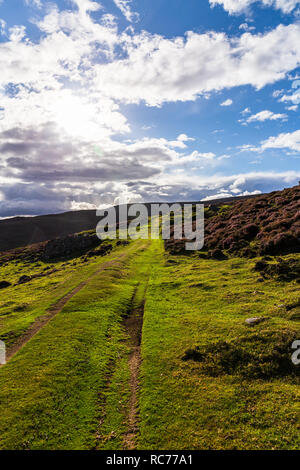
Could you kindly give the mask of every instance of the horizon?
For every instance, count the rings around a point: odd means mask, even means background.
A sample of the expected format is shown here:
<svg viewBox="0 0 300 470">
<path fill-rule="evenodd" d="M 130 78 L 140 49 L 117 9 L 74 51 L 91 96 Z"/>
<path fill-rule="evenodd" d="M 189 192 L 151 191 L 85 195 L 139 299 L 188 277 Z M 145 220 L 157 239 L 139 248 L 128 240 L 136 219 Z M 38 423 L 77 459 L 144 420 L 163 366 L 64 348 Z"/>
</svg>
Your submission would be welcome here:
<svg viewBox="0 0 300 470">
<path fill-rule="evenodd" d="M 300 1 L 294 0 L 287 2 L 258 0 L 205 0 L 141 1 L 121 0 L 58 0 L 47 3 L 37 0 L 0 0 L 0 54 L 3 72 L 0 81 L 0 144 L 1 154 L 0 179 L 0 219 L 61 213 L 116 205 L 125 198 L 131 203 L 195 201 L 261 194 L 297 185 L 300 178 L 300 139 L 299 116 L 300 90 Z"/>
<path fill-rule="evenodd" d="M 136 202 L 131 202 L 114 205 L 108 205 L 104 207 L 100 207 L 95 209 L 75 209 L 67 211 L 46 213 L 42 213 L 34 215 L 30 215 L 26 214 L 6 217 L 0 217 L 0 221 L 8 220 L 18 218 L 28 218 L 43 217 L 67 214 L 74 212 L 97 212 L 97 210 L 104 210 L 114 207 L 119 207 L 125 204 L 129 206 L 135 204 L 146 205 L 146 206 L 150 205 L 165 204 L 169 205 L 176 204 L 197 204 L 201 203 L 209 205 L 211 203 L 221 203 L 227 200 L 231 202 L 238 200 L 250 198 L 257 197 L 269 194 L 270 193 L 262 193 L 245 196 L 230 196 L 219 198 L 214 199 L 210 198 L 205 200 L 191 201 L 159 201 L 155 202 L 151 201 L 148 202 L 142 201 L 135 203 Z M 288 189 L 287 187 L 283 189 Z"/>
</svg>

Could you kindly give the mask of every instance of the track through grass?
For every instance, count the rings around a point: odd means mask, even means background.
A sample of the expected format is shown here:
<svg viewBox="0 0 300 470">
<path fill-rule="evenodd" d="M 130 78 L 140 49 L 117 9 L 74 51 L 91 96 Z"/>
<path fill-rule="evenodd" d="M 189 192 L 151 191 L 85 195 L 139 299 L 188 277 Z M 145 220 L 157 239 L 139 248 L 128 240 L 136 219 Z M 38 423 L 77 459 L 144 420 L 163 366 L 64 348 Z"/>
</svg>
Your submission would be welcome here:
<svg viewBox="0 0 300 470">
<path fill-rule="evenodd" d="M 138 265 L 142 269 L 149 264 L 150 248 L 146 242 L 138 241 L 122 250 L 123 256 L 104 270 L 91 278 L 88 284 L 79 291 L 49 323 L 44 326 L 8 363 L 0 369 L 0 449 L 92 449 L 100 445 L 96 437 L 96 431 L 100 415 L 104 414 L 101 396 L 108 394 L 106 413 L 112 413 L 114 421 L 123 423 L 116 431 L 117 437 L 116 442 L 122 442 L 125 429 L 124 421 L 128 407 L 129 391 L 129 378 L 127 337 L 122 322 L 130 306 L 133 293 L 139 280 Z M 111 363 L 119 364 L 112 378 L 112 383 L 117 380 L 118 405 L 109 410 L 113 389 L 107 390 L 107 377 L 109 376 Z M 101 432 L 105 432 L 105 422 Z"/>
<path fill-rule="evenodd" d="M 34 336 L 56 315 L 60 312 L 69 300 L 88 284 L 88 283 L 93 277 L 98 275 L 100 272 L 116 263 L 116 260 L 112 260 L 103 263 L 98 270 L 94 273 L 87 279 L 66 294 L 49 308 L 46 314 L 34 321 L 34 322 L 27 330 L 23 335 L 19 337 L 13 345 L 8 349 L 6 358 L 7 362 Z M 123 253 L 119 258 L 120 260 L 124 255 Z"/>
<path fill-rule="evenodd" d="M 0 369 L 0 449 L 96 449 L 100 450 L 135 449 L 299 449 L 299 412 L 299 369 L 282 368 L 280 347 L 287 348 L 288 359 L 292 353 L 288 341 L 300 334 L 298 305 L 300 301 L 299 286 L 296 280 L 287 282 L 269 278 L 258 284 L 259 274 L 253 270 L 256 260 L 233 258 L 221 261 L 199 258 L 197 254 L 186 256 L 172 256 L 165 252 L 162 241 L 139 241 L 116 250 L 103 260 L 64 266 L 62 273 L 57 274 L 55 289 L 47 292 L 47 300 L 42 303 L 40 281 L 20 287 L 21 303 L 28 293 L 28 316 L 20 309 L 12 319 L 8 311 L 3 316 L 2 331 L 11 332 L 11 345 L 39 316 L 36 301 L 45 308 L 65 299 L 64 307 Z M 264 316 L 267 320 L 252 328 L 245 324 L 246 318 Z M 50 276 L 41 283 L 49 287 L 54 279 Z M 72 299 L 63 297 L 79 287 Z M 63 275 L 71 282 L 61 285 Z"/>
</svg>

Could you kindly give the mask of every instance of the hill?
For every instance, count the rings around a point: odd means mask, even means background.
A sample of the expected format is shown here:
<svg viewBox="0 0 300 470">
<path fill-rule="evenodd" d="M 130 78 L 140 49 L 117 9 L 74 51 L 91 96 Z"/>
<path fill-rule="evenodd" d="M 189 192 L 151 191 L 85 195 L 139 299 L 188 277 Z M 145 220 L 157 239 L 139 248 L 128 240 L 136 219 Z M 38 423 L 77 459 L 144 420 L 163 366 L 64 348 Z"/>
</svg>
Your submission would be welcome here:
<svg viewBox="0 0 300 470">
<path fill-rule="evenodd" d="M 96 210 L 82 210 L 80 211 L 75 211 L 58 214 L 37 216 L 35 217 L 18 217 L 6 219 L 0 221 L 0 252 L 10 250 L 18 247 L 22 247 L 60 237 L 64 237 L 71 234 L 95 229 L 99 219 L 96 215 Z M 217 206 L 236 200 L 244 198 L 229 198 L 227 199 L 221 199 L 205 202 L 206 205 Z M 150 203 L 145 204 L 148 208 Z"/>
<path fill-rule="evenodd" d="M 218 205 L 210 205 L 205 212 L 205 244 L 204 249 L 214 256 L 222 258 L 227 255 L 239 255 L 249 257 L 254 257 L 260 255 L 276 255 L 300 252 L 300 185 L 294 187 L 242 200 L 226 201 L 226 204 Z M 171 240 L 166 242 L 166 248 L 174 253 L 182 252 L 184 248 L 184 241 Z"/>
<path fill-rule="evenodd" d="M 137 240 L 124 245 L 108 240 L 97 247 L 66 259 L 52 259 L 20 257 L 8 259 L 0 268 L 2 285 L 0 301 L 0 340 L 6 343 L 8 363 L 0 368 L 0 450 L 88 450 L 239 449 L 299 449 L 299 365 L 292 361 L 292 353 L 296 361 L 300 354 L 292 348 L 299 341 L 300 311 L 299 285 L 297 279 L 287 280 L 261 276 L 254 267 L 262 260 L 233 257 L 224 260 L 202 259 L 198 253 L 171 255 L 165 251 L 161 240 Z M 60 238 L 62 244 L 50 243 L 56 255 L 61 253 L 60 246 L 70 247 Z M 287 264 L 292 257 L 299 265 L 300 254 L 282 256 Z M 73 240 L 76 246 L 91 236 L 82 234 Z M 29 248 L 22 251 L 31 257 L 33 251 Z"/>
<path fill-rule="evenodd" d="M 98 240 L 94 229 L 66 235 L 0 254 L 0 349 L 5 342 L 6 364 L 0 366 L 0 449 L 73 450 L 241 449 L 282 450 L 300 448 L 298 425 L 299 418 L 300 350 L 299 345 L 300 307 L 299 284 L 300 280 L 299 223 L 299 186 L 282 191 L 241 200 L 212 201 L 206 207 L 206 244 L 202 252 L 185 252 L 176 241 L 148 240 Z M 286 236 L 291 243 L 274 243 Z M 224 244 L 231 236 L 233 240 L 229 246 Z M 57 220 L 50 215 L 46 220 Z"/>
<path fill-rule="evenodd" d="M 46 215 L 34 217 L 17 217 L 0 221 L 0 251 L 5 251 L 20 247 L 26 246 L 56 238 L 57 237 L 64 237 L 70 234 L 88 230 L 95 229 L 98 219 L 94 210 L 84 210 L 51 215 Z"/>
</svg>

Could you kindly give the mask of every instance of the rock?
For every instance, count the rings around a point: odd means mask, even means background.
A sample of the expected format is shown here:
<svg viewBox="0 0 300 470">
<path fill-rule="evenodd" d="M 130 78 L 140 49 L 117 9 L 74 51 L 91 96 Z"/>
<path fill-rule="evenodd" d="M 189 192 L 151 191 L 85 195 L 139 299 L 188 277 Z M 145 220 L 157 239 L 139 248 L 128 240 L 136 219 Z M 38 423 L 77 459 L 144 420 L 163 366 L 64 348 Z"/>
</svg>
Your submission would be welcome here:
<svg viewBox="0 0 300 470">
<path fill-rule="evenodd" d="M 245 323 L 250 326 L 254 326 L 255 325 L 268 320 L 268 318 L 264 317 L 252 317 L 254 318 L 250 318 L 246 319 Z"/>
<path fill-rule="evenodd" d="M 7 288 L 11 286 L 11 283 L 7 281 L 0 281 L 0 289 L 2 289 Z"/>
<path fill-rule="evenodd" d="M 227 259 L 226 255 L 224 254 L 222 250 L 218 249 L 214 249 L 209 252 L 209 256 L 213 259 L 219 260 L 223 260 Z"/>
<path fill-rule="evenodd" d="M 116 244 L 116 246 L 121 246 L 119 245 L 125 246 L 129 244 L 130 243 L 126 240 L 118 240 Z"/>
<path fill-rule="evenodd" d="M 192 360 L 196 362 L 200 362 L 203 361 L 204 357 L 202 353 L 200 351 L 198 346 L 197 345 L 194 349 L 190 349 L 186 350 L 184 355 L 182 358 L 183 362 L 184 361 Z"/>
<path fill-rule="evenodd" d="M 259 261 L 257 261 L 254 268 L 255 271 L 265 271 L 268 267 L 268 263 L 263 260 Z"/>
<path fill-rule="evenodd" d="M 103 256 L 109 252 L 113 249 L 113 246 L 110 244 L 106 245 L 105 245 L 96 250 L 91 250 L 93 251 L 88 252 L 86 256 L 89 257 L 99 256 Z"/>
<path fill-rule="evenodd" d="M 50 241 L 46 244 L 43 255 L 43 260 L 45 261 L 73 256 L 75 254 L 86 251 L 95 247 L 99 245 L 101 242 L 95 233 L 79 233 L 81 234 L 70 235 L 64 238 L 58 238 Z"/>
<path fill-rule="evenodd" d="M 18 283 L 18 284 L 22 284 L 30 281 L 31 279 L 31 277 L 26 275 L 24 275 L 20 277 Z"/>
<path fill-rule="evenodd" d="M 173 264 L 177 264 L 177 262 L 176 261 L 172 259 L 168 259 L 167 261 L 166 259 L 166 264 L 170 264 L 168 265 Z"/>
</svg>

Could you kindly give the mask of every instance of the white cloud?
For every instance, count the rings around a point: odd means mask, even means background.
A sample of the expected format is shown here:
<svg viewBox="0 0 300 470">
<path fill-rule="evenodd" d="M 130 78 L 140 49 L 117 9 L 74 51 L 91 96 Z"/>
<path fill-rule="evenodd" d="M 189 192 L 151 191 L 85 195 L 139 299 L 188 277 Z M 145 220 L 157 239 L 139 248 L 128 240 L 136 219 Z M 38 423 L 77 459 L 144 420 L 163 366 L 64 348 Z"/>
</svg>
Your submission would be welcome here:
<svg viewBox="0 0 300 470">
<path fill-rule="evenodd" d="M 212 160 L 216 157 L 215 153 L 211 152 L 205 152 L 193 151 L 190 155 L 182 156 L 178 156 L 173 162 L 173 163 L 178 164 L 183 164 L 195 162 L 200 162 L 204 160 L 207 161 Z"/>
<path fill-rule="evenodd" d="M 85 13 L 89 11 L 96 11 L 102 8 L 102 7 L 99 3 L 89 0 L 70 0 L 75 4 L 76 4 L 80 12 Z"/>
<path fill-rule="evenodd" d="M 34 6 L 40 8 L 42 7 L 42 3 L 41 0 L 25 0 L 25 4 L 29 6 Z"/>
<path fill-rule="evenodd" d="M 0 17 L 0 35 L 5 35 L 6 33 L 6 22 L 2 19 Z"/>
<path fill-rule="evenodd" d="M 281 97 L 279 101 L 282 102 L 290 102 L 297 105 L 298 104 L 300 103 L 300 89 L 296 91 L 293 94 L 289 95 L 284 95 Z"/>
<path fill-rule="evenodd" d="M 111 16 L 108 22 L 107 14 L 102 22 L 95 23 L 87 13 L 90 9 L 94 10 L 100 8 L 100 4 L 87 0 L 73 0 L 80 7 L 79 11 L 59 11 L 55 6 L 36 24 L 44 34 L 39 42 L 33 43 L 24 36 L 26 32 L 24 27 L 15 27 L 10 30 L 11 40 L 0 44 L 0 85 L 23 83 L 36 90 L 60 88 L 62 80 L 70 80 L 103 96 L 129 103 L 138 103 L 143 101 L 152 106 L 159 106 L 166 101 L 182 101 L 195 100 L 200 95 L 205 96 L 215 90 L 244 85 L 251 85 L 258 89 L 285 77 L 287 73 L 300 65 L 300 25 L 279 26 L 266 34 L 244 34 L 238 38 L 229 38 L 223 33 L 211 33 L 199 34 L 190 32 L 184 37 L 170 39 L 144 32 L 134 35 L 125 32 L 120 35 Z M 114 58 L 114 52 L 116 48 L 123 51 L 123 58 Z M 94 57 L 105 58 L 105 63 L 94 63 Z"/>
<path fill-rule="evenodd" d="M 287 73 L 300 65 L 300 24 L 292 24 L 287 26 L 280 25 L 275 29 L 264 34 L 254 34 L 246 33 L 238 38 L 230 38 L 223 33 L 210 33 L 200 34 L 189 31 L 184 38 L 167 39 L 158 35 L 154 36 L 145 32 L 131 38 L 123 36 L 124 40 L 123 44 L 128 54 L 127 58 L 116 60 L 107 64 L 99 64 L 94 66 L 95 78 L 95 86 L 105 90 L 110 96 L 128 103 L 138 103 L 143 101 L 152 106 L 158 106 L 167 101 L 182 101 L 195 100 L 200 94 L 204 96 L 213 91 L 244 85 L 251 85 L 258 89 L 284 78 Z"/>
<path fill-rule="evenodd" d="M 286 109 L 290 111 L 294 111 L 294 112 L 298 111 L 298 105 L 290 105 L 292 106 L 288 106 Z"/>
<path fill-rule="evenodd" d="M 97 205 L 92 203 L 86 202 L 78 202 L 73 200 L 72 202 L 71 200 L 70 210 L 72 211 L 89 210 L 93 210 L 97 209 Z"/>
<path fill-rule="evenodd" d="M 256 152 L 261 153 L 268 149 L 288 149 L 296 152 L 300 152 L 300 130 L 286 133 L 281 133 L 277 136 L 272 136 L 265 140 L 261 142 L 259 146 L 255 146 L 247 144 L 239 147 L 242 152 Z"/>
<path fill-rule="evenodd" d="M 282 172 L 268 171 L 262 172 L 254 172 L 244 173 L 226 176 L 222 175 L 207 176 L 203 177 L 198 175 L 192 176 L 185 174 L 173 175 L 171 185 L 167 175 L 161 175 L 156 178 L 156 185 L 163 186 L 168 195 L 168 200 L 178 200 L 178 194 L 186 192 L 186 199 L 193 200 L 202 200 L 208 197 L 214 198 L 218 195 L 225 194 L 229 196 L 236 196 L 254 194 L 271 191 L 280 187 L 292 186 L 297 184 L 300 177 L 300 171 L 290 171 Z M 154 193 L 151 194 L 151 188 L 149 188 L 149 192 L 147 200 L 157 200 L 157 198 L 154 199 Z M 234 192 L 229 188 L 233 185 L 234 189 L 240 188 L 240 193 Z"/>
<path fill-rule="evenodd" d="M 288 117 L 287 116 L 286 114 L 276 114 L 271 111 L 267 110 L 265 110 L 256 114 L 249 116 L 246 121 L 247 122 L 249 123 L 258 121 L 259 122 L 263 122 L 267 120 L 284 120 Z"/>
<path fill-rule="evenodd" d="M 225 107 L 231 106 L 233 103 L 234 102 L 230 99 L 228 99 L 226 100 L 220 104 L 220 106 Z"/>
<path fill-rule="evenodd" d="M 14 26 L 10 28 L 9 29 L 9 38 L 12 44 L 13 43 L 20 43 L 22 40 L 26 35 L 26 30 L 25 26 Z"/>
<path fill-rule="evenodd" d="M 178 141 L 186 142 L 189 141 L 193 141 L 196 139 L 187 136 L 186 134 L 180 134 L 177 138 Z"/>
<path fill-rule="evenodd" d="M 248 32 L 252 31 L 256 29 L 255 26 L 251 26 L 247 24 L 249 23 L 244 23 L 240 25 L 239 28 L 241 30 Z"/>
<path fill-rule="evenodd" d="M 260 2 L 262 7 L 272 7 L 280 10 L 284 13 L 291 13 L 296 7 L 300 3 L 299 0 L 208 0 L 212 6 L 220 5 L 224 6 L 222 7 L 231 14 L 237 14 L 246 13 L 251 5 Z"/>
<path fill-rule="evenodd" d="M 139 19 L 139 14 L 131 10 L 131 6 L 132 0 L 113 0 L 116 5 L 121 11 L 122 13 L 129 22 L 137 22 Z"/>
<path fill-rule="evenodd" d="M 284 93 L 284 90 L 280 89 L 282 90 L 275 90 L 272 94 L 273 97 L 276 98 L 277 98 Z"/>
<path fill-rule="evenodd" d="M 48 5 L 45 16 L 35 23 L 42 33 L 40 38 L 32 42 L 22 24 L 10 28 L 4 42 L 0 42 L 0 124 L 1 190 L 0 213 L 6 215 L 42 213 L 81 207 L 89 208 L 99 204 L 112 204 L 120 194 L 125 193 L 133 200 L 177 200 L 180 193 L 188 199 L 196 200 L 214 194 L 258 191 L 261 187 L 273 189 L 282 181 L 294 182 L 296 173 L 271 175 L 267 173 L 244 175 L 244 183 L 229 188 L 242 175 L 224 176 L 207 176 L 207 169 L 230 157 L 225 155 L 218 156 L 206 148 L 192 151 L 189 146 L 194 139 L 178 129 L 175 140 L 159 138 L 122 140 L 122 134 L 130 132 L 130 125 L 121 109 L 121 103 L 139 103 L 143 101 L 150 105 L 159 106 L 168 101 L 183 101 L 194 100 L 200 95 L 207 98 L 211 92 L 242 85 L 251 85 L 258 89 L 284 77 L 300 64 L 300 25 L 281 26 L 265 34 L 244 34 L 237 38 L 230 37 L 223 33 L 188 33 L 184 36 L 171 39 L 145 32 L 135 34 L 132 28 L 120 33 L 112 15 L 104 14 L 96 23 L 87 12 L 101 9 L 100 3 L 87 0 L 72 0 L 77 9 L 59 11 L 58 7 Z M 202 177 L 194 169 L 204 168 Z"/>
<path fill-rule="evenodd" d="M 261 145 L 260 150 L 263 151 L 267 149 L 289 149 L 297 151 L 300 151 L 300 130 L 289 133 L 282 133 L 275 137 L 273 136 L 262 142 Z"/>
</svg>

